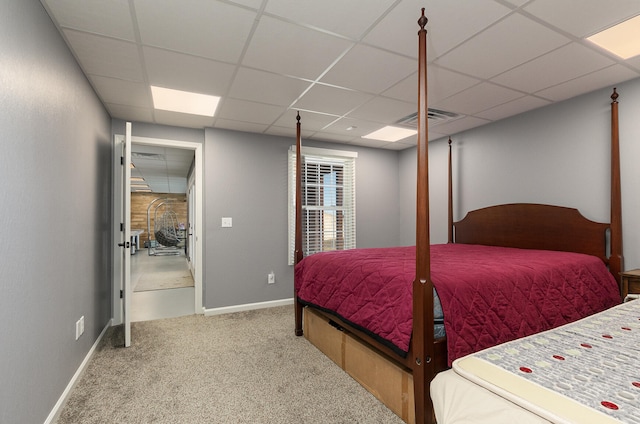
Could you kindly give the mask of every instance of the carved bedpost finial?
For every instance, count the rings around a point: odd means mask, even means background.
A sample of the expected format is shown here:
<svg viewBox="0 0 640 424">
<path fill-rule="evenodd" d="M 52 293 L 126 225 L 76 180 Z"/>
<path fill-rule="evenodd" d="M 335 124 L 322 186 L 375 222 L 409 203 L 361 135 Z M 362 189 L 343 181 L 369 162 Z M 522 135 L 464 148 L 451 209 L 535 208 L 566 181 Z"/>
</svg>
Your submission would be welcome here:
<svg viewBox="0 0 640 424">
<path fill-rule="evenodd" d="M 423 31 L 428 21 L 428 18 L 426 18 L 425 13 L 425 8 L 422 8 L 422 16 L 419 18 L 418 23 L 421 28 Z"/>
<path fill-rule="evenodd" d="M 301 120 L 300 115 L 298 110 L 296 119 L 299 124 L 300 122 L 300 118 Z"/>
<path fill-rule="evenodd" d="M 450 138 L 449 136 L 448 143 L 450 147 L 452 143 L 452 141 L 451 136 Z"/>
<path fill-rule="evenodd" d="M 619 95 L 616 90 L 616 87 L 613 88 L 613 94 L 612 92 L 611 98 L 614 103 L 617 103 L 617 99 L 619 96 Z"/>
</svg>

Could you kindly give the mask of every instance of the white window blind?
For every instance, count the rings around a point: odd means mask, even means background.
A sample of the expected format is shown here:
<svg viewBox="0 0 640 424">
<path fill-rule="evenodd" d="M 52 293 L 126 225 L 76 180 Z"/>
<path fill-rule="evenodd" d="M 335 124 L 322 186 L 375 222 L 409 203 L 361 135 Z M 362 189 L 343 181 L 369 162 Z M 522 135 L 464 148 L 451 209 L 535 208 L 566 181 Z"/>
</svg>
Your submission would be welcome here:
<svg viewBox="0 0 640 424">
<path fill-rule="evenodd" d="M 302 208 L 303 250 L 304 256 L 322 251 L 351 249 L 356 247 L 355 212 L 355 160 L 358 153 L 325 149 L 309 148 L 304 147 L 302 151 L 303 162 L 302 167 Z M 289 151 L 288 169 L 289 179 L 289 265 L 294 264 L 295 238 L 295 176 L 296 162 L 295 145 Z"/>
</svg>

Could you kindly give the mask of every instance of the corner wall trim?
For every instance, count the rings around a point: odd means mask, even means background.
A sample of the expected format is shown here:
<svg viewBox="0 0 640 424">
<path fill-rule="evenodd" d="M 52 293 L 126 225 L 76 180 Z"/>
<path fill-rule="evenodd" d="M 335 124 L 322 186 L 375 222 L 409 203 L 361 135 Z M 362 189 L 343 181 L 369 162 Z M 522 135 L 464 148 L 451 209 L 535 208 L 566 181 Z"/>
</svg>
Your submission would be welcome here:
<svg viewBox="0 0 640 424">
<path fill-rule="evenodd" d="M 44 423 L 45 424 L 53 424 L 57 419 L 72 390 L 81 377 L 96 349 L 106 332 L 112 325 L 112 319 L 110 319 L 102 331 L 85 357 L 83 361 L 73 376 L 65 389 L 48 416 Z"/>
<path fill-rule="evenodd" d="M 253 310 L 274 307 L 289 305 L 293 304 L 293 297 L 288 299 L 284 299 L 264 302 L 252 303 L 248 304 L 231 306 L 216 308 L 209 309 L 205 309 L 204 312 L 205 316 L 211 316 L 237 312 Z"/>
</svg>

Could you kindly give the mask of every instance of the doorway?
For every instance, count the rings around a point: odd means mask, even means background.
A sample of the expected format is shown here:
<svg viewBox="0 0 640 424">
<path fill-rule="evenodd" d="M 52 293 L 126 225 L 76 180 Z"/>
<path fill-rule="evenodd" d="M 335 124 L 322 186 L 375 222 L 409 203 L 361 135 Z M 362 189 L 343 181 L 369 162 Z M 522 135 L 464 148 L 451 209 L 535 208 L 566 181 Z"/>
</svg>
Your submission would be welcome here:
<svg viewBox="0 0 640 424">
<path fill-rule="evenodd" d="M 202 293 L 202 259 L 203 188 L 203 149 L 200 143 L 175 140 L 157 139 L 131 136 L 132 151 L 162 149 L 187 152 L 193 155 L 193 159 L 188 180 L 186 180 L 183 196 L 188 204 L 189 215 L 184 217 L 187 222 L 181 222 L 180 228 L 184 227 L 184 243 L 188 243 L 188 247 L 182 246 L 178 251 L 184 259 L 185 267 L 193 277 L 193 287 L 176 288 L 138 293 L 129 293 L 134 297 L 130 313 L 134 321 L 148 312 L 138 309 L 151 306 L 161 312 L 156 318 L 181 315 L 186 314 L 183 305 L 177 311 L 174 306 L 188 304 L 186 313 L 203 314 Z M 122 267 L 121 251 L 116 247 L 113 254 L 114 264 L 113 299 L 113 324 L 117 325 L 123 322 L 123 305 L 121 293 L 123 289 L 121 273 Z M 122 185 L 120 158 L 116 157 L 114 161 L 114 240 L 121 240 L 120 223 L 124 222 L 121 212 L 124 193 L 119 189 Z M 133 266 L 141 259 L 148 259 L 138 255 L 148 255 L 148 248 L 152 244 L 144 244 L 150 235 L 138 234 L 139 250 L 131 249 Z M 117 152 L 125 136 L 115 135 L 114 140 Z M 145 225 L 145 229 L 137 228 L 138 231 L 149 232 Z M 141 304 L 136 297 L 141 298 Z"/>
</svg>

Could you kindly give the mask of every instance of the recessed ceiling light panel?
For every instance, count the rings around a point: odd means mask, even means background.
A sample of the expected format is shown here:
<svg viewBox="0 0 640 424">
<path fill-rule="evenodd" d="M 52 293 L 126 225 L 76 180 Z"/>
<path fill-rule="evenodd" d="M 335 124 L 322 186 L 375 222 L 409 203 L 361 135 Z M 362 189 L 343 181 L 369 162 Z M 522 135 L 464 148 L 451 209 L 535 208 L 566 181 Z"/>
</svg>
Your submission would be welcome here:
<svg viewBox="0 0 640 424">
<path fill-rule="evenodd" d="M 220 97 L 202 94 L 170 89 L 155 86 L 151 86 L 154 105 L 155 109 L 205 116 L 214 116 Z"/>
<path fill-rule="evenodd" d="M 403 128 L 392 126 L 387 126 L 378 130 L 366 135 L 361 137 L 364 138 L 378 140 L 382 141 L 395 142 L 415 134 L 418 132 L 412 129 Z"/>
<path fill-rule="evenodd" d="M 640 54 L 640 15 L 635 17 L 602 31 L 587 38 L 591 42 L 620 57 L 626 59 L 636 56 Z"/>
</svg>

